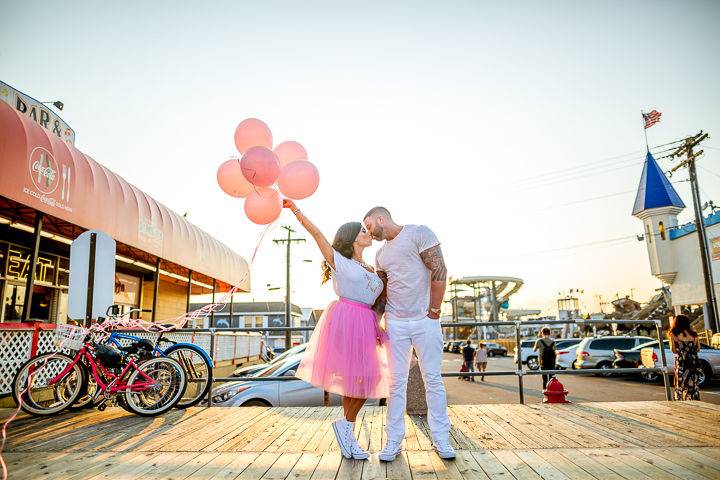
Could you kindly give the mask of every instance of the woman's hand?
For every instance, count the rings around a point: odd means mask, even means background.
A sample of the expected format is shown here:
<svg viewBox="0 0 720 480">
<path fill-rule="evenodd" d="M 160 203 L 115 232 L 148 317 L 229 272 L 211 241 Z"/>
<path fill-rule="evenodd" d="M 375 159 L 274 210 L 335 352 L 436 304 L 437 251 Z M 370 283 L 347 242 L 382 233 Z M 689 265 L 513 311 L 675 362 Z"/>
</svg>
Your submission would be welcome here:
<svg viewBox="0 0 720 480">
<path fill-rule="evenodd" d="M 293 213 L 297 212 L 299 210 L 295 203 L 291 200 L 286 198 L 287 199 L 283 199 L 283 207 L 286 208 L 290 209 Z"/>
</svg>

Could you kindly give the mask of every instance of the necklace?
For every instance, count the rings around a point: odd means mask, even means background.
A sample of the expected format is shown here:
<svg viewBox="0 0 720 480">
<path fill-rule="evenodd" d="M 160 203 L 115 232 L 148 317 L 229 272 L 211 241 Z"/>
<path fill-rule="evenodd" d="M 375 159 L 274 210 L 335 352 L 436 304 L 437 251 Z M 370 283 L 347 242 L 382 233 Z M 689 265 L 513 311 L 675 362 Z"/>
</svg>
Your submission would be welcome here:
<svg viewBox="0 0 720 480">
<path fill-rule="evenodd" d="M 360 260 L 358 260 L 354 258 L 351 259 L 354 261 L 364 268 L 364 269 L 374 272 L 374 270 L 371 266 Z"/>
</svg>

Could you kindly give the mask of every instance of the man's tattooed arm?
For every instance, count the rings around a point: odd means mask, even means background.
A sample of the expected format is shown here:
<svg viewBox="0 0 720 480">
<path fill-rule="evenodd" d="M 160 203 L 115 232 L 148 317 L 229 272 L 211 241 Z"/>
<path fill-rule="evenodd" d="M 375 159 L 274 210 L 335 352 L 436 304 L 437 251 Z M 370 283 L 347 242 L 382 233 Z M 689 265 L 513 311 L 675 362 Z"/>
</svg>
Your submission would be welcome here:
<svg viewBox="0 0 720 480">
<path fill-rule="evenodd" d="M 420 253 L 420 256 L 424 263 L 431 273 L 431 281 L 445 281 L 447 277 L 447 271 L 440 245 L 436 245 Z"/>
</svg>

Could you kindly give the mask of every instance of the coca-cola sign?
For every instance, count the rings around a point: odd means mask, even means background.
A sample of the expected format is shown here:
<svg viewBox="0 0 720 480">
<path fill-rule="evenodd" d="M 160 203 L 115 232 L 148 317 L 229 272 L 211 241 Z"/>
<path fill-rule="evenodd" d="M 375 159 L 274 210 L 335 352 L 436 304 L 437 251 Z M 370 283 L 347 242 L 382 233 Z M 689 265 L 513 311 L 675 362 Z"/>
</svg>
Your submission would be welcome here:
<svg viewBox="0 0 720 480">
<path fill-rule="evenodd" d="M 29 160 L 30 176 L 35 187 L 42 193 L 46 195 L 52 194 L 57 188 L 59 184 L 58 165 L 52 153 L 42 147 L 36 147 L 31 153 Z"/>
</svg>

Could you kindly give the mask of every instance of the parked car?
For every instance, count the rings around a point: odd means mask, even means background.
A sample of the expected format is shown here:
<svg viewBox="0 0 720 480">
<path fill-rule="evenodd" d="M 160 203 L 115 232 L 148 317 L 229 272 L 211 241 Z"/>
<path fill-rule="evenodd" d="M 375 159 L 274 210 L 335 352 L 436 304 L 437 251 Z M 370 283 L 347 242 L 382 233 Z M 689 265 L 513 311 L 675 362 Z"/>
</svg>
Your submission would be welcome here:
<svg viewBox="0 0 720 480">
<path fill-rule="evenodd" d="M 213 389 L 212 394 L 214 406 L 225 407 L 253 406 L 324 406 L 324 391 L 302 380 L 267 380 L 258 382 L 248 381 L 229 382 Z M 301 352 L 288 356 L 282 361 L 277 362 L 256 373 L 255 376 L 269 378 L 290 377 L 294 376 L 305 352 Z M 330 393 L 330 401 L 332 405 L 342 405 L 342 397 Z M 378 399 L 370 399 L 367 404 L 374 405 L 379 405 Z"/>
<path fill-rule="evenodd" d="M 507 348 L 506 348 L 498 343 L 494 342 L 484 342 L 487 350 L 488 357 L 503 356 L 507 356 Z"/>
<path fill-rule="evenodd" d="M 712 377 L 720 375 L 720 350 L 709 346 L 705 344 L 701 344 L 701 348 L 699 355 L 702 367 L 698 381 L 700 387 L 704 387 L 711 381 Z M 643 365 L 648 368 L 656 368 L 661 366 L 661 354 L 656 342 L 652 347 L 641 348 L 641 360 Z M 668 366 L 671 370 L 670 374 L 674 374 L 675 359 L 673 354 L 670 349 L 669 343 L 665 340 L 665 353 Z"/>
<path fill-rule="evenodd" d="M 533 347 L 535 343 L 535 340 L 524 340 L 520 342 L 520 350 L 521 360 L 522 364 L 526 364 L 530 370 L 537 370 L 539 367 L 537 357 L 537 353 L 533 351 Z M 518 355 L 518 349 L 516 346 L 514 349 L 514 363 L 517 363 Z"/>
<path fill-rule="evenodd" d="M 307 343 L 303 343 L 292 348 L 275 357 L 267 363 L 262 363 L 244 366 L 239 367 L 232 372 L 231 377 L 241 377 L 250 376 L 266 368 L 271 365 L 284 361 L 286 357 L 305 351 Z"/>
<path fill-rule="evenodd" d="M 462 346 L 467 342 L 465 341 L 461 340 L 451 341 L 449 347 L 449 351 L 452 353 L 461 353 Z"/>
<path fill-rule="evenodd" d="M 643 348 L 651 348 L 658 345 L 658 341 L 656 340 L 642 344 L 634 348 L 625 350 L 615 349 L 612 356 L 612 362 L 613 368 L 642 368 L 643 366 L 641 356 L 641 352 Z M 639 375 L 646 381 L 654 381 L 658 379 L 660 374 L 657 372 L 644 372 Z M 669 348 L 668 340 L 664 340 L 664 344 Z"/>
<path fill-rule="evenodd" d="M 568 339 L 561 339 L 556 341 L 556 350 L 557 354 L 556 361 L 556 367 L 559 369 L 572 369 L 576 356 L 576 350 L 579 344 L 583 340 L 580 338 L 572 338 Z"/>
<path fill-rule="evenodd" d="M 583 339 L 579 344 L 576 351 L 576 359 L 574 364 L 574 368 L 579 369 L 598 369 L 609 370 L 604 376 L 612 376 L 612 357 L 614 349 L 628 350 L 642 344 L 654 341 L 649 337 L 639 336 L 635 337 L 629 336 L 604 336 L 600 337 L 592 337 Z"/>
</svg>

